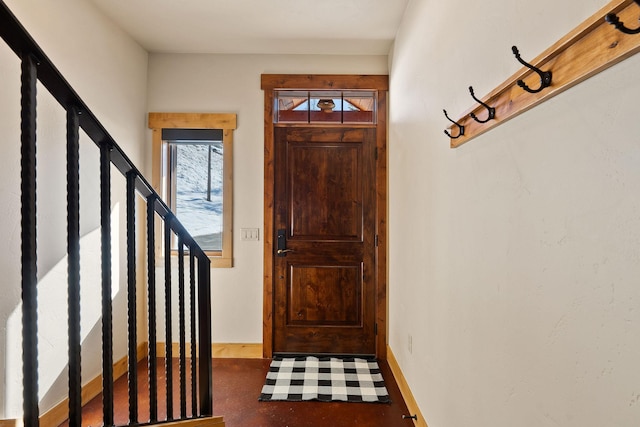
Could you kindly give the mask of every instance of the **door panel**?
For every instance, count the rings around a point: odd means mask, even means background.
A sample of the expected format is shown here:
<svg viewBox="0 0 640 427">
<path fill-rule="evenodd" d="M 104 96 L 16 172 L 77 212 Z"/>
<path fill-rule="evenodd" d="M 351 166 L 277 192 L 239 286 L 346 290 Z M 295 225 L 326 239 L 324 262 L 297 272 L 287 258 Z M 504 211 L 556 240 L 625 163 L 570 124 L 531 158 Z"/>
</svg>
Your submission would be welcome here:
<svg viewBox="0 0 640 427">
<path fill-rule="evenodd" d="M 353 354 L 375 354 L 375 128 L 275 128 L 276 151 L 275 162 L 275 230 L 279 230 L 285 240 L 280 247 L 284 252 L 274 254 L 275 283 L 274 290 L 274 353 Z"/>
<path fill-rule="evenodd" d="M 361 310 L 362 288 L 362 265 L 324 266 L 291 265 L 290 279 L 288 293 L 289 297 L 288 306 L 288 325 L 307 326 L 350 326 L 357 327 L 362 323 Z"/>
<path fill-rule="evenodd" d="M 291 239 L 321 240 L 362 241 L 362 200 L 363 196 L 360 165 L 362 157 L 362 145 L 355 143 L 335 144 L 307 142 L 287 143 L 288 177 L 289 189 L 287 202 L 290 213 Z"/>
</svg>

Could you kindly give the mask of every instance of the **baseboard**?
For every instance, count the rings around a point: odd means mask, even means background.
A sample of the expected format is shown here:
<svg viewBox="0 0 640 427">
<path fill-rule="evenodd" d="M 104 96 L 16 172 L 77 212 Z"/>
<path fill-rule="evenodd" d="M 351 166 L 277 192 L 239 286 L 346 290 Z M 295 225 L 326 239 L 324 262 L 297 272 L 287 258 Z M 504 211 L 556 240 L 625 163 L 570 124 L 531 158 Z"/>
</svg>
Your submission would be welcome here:
<svg viewBox="0 0 640 427">
<path fill-rule="evenodd" d="M 69 399 L 67 398 L 40 416 L 40 427 L 57 427 L 63 422 L 68 419 L 69 407 Z M 85 384 L 82 388 L 81 395 L 81 400 L 83 406 L 102 392 L 102 376 L 100 375 Z M 128 372 L 128 357 L 126 356 L 113 363 L 113 375 L 114 381 L 124 375 Z M 138 345 L 137 350 L 137 357 L 139 361 L 147 357 L 148 353 L 148 345 L 146 342 Z M 11 427 L 9 426 L 0 426 L 1 427 Z"/>
<path fill-rule="evenodd" d="M 212 345 L 212 358 L 262 358 L 263 347 L 262 343 L 221 343 Z"/>
<path fill-rule="evenodd" d="M 262 358 L 262 343 L 216 343 L 212 345 L 212 358 Z M 158 357 L 163 357 L 165 353 L 165 343 L 157 343 L 156 350 Z M 179 353 L 179 343 L 172 343 L 172 349 L 173 357 L 177 357 Z M 190 353 L 190 344 L 186 343 L 186 351 L 188 356 Z"/>
<path fill-rule="evenodd" d="M 412 393 L 396 359 L 390 347 L 387 345 L 387 361 L 396 381 L 409 411 L 411 415 L 416 415 L 418 420 L 414 420 L 414 425 L 418 427 L 428 427 L 426 422 L 420 411 L 416 401 Z"/>
</svg>

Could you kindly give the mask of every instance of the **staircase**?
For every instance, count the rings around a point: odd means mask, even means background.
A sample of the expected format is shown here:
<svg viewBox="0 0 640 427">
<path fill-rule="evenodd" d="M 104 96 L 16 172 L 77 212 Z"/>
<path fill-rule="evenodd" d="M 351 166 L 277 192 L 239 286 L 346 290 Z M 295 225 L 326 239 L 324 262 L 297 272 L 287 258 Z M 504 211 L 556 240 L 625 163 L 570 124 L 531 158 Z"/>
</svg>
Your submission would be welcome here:
<svg viewBox="0 0 640 427">
<path fill-rule="evenodd" d="M 220 417 L 212 417 L 211 324 L 210 260 L 159 196 L 4 3 L 0 0 L 0 36 L 21 61 L 21 250 L 23 421 L 25 427 L 39 427 L 42 415 L 39 410 L 38 347 L 38 261 L 36 167 L 36 100 L 38 81 L 66 111 L 66 147 L 59 147 L 66 150 L 67 204 L 67 245 L 68 283 L 58 292 L 68 294 L 68 410 L 65 414 L 71 427 L 82 426 L 82 387 L 80 315 L 81 311 L 79 166 L 80 130 L 88 136 L 99 152 L 100 199 L 102 363 L 103 426 L 114 426 L 114 377 L 112 284 L 117 278 L 112 278 L 112 170 L 126 179 L 126 241 L 128 352 L 126 359 L 128 380 L 129 425 L 161 424 L 202 425 L 225 425 Z M 138 361 L 148 355 L 149 400 L 149 420 L 139 419 Z M 157 313 L 156 256 L 164 258 L 164 313 Z M 168 417 L 158 420 L 159 379 L 157 360 L 165 360 L 164 387 Z M 138 311 L 138 279 L 146 275 L 146 314 Z M 137 323 L 146 316 L 148 320 L 147 337 L 137 337 Z M 179 392 L 179 416 L 173 416 L 174 382 Z M 172 345 L 161 345 L 157 331 L 161 326 L 164 330 L 164 343 L 180 342 L 175 352 Z M 138 228 L 136 220 L 145 227 L 146 242 L 137 242 Z M 175 341 L 172 329 L 172 315 L 177 312 L 179 325 Z M 136 246 L 147 248 L 143 262 L 137 260 Z M 172 375 L 171 362 L 177 357 L 179 366 L 177 378 Z M 136 206 L 145 205 L 145 215 L 136 214 Z M 141 343 L 147 343 L 148 354 L 140 354 Z M 177 272 L 170 260 L 177 255 L 178 261 Z M 177 253 L 172 252 L 171 242 L 176 239 Z M 173 290 L 178 293 L 178 302 L 172 299 Z M 163 249 L 157 255 L 156 246 Z M 163 356 L 157 353 L 164 347 Z"/>
</svg>

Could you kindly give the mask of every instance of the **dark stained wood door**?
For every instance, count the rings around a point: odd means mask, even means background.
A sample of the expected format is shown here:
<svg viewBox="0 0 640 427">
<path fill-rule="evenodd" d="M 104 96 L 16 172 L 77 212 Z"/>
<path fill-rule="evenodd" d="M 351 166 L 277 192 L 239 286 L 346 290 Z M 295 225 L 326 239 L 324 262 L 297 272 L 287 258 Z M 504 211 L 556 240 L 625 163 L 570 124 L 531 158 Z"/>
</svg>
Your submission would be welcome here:
<svg viewBox="0 0 640 427">
<path fill-rule="evenodd" d="M 375 331 L 375 270 L 376 252 L 375 223 L 376 219 L 375 158 L 376 132 L 374 128 L 326 128 L 276 127 L 275 131 L 275 145 L 274 232 L 274 312 L 273 351 L 279 353 L 343 354 L 376 355 Z"/>
</svg>

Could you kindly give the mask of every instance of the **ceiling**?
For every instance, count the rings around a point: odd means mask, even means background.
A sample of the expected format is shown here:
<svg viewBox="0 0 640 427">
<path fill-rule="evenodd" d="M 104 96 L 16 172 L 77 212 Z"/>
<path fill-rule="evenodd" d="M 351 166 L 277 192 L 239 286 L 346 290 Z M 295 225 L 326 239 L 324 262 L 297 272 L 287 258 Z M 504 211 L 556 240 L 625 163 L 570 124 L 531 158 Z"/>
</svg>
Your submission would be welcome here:
<svg viewBox="0 0 640 427">
<path fill-rule="evenodd" d="M 198 53 L 293 54 L 347 54 L 384 55 L 388 53 L 409 0 L 90 0 L 149 52 Z"/>
</svg>

